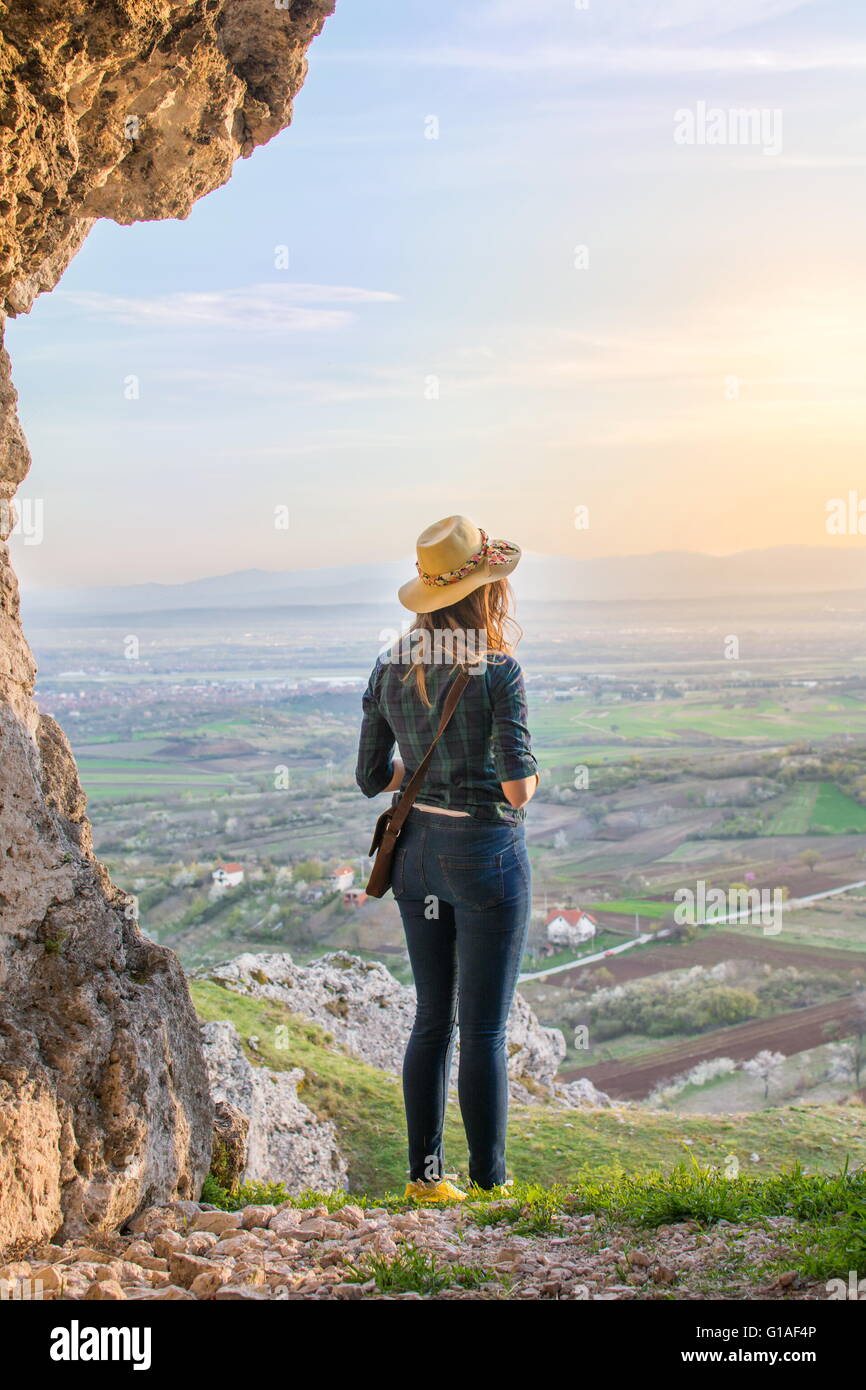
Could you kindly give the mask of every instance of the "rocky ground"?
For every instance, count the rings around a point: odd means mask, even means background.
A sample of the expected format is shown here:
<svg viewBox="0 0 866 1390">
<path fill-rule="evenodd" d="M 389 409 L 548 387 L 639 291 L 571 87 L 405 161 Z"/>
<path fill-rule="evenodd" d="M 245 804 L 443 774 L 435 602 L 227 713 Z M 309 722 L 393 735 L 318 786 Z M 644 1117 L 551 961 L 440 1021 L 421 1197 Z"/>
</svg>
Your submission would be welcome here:
<svg viewBox="0 0 866 1390">
<path fill-rule="evenodd" d="M 202 1203 L 180 1201 L 146 1210 L 132 1222 L 129 1232 L 95 1240 L 43 1245 L 0 1268 L 0 1297 L 76 1300 L 199 1300 L 378 1299 L 385 1298 L 585 1300 L 827 1299 L 825 1285 L 808 1283 L 785 1263 L 795 1222 L 785 1217 L 767 1219 L 759 1226 L 721 1223 L 708 1233 L 692 1221 L 643 1232 L 593 1214 L 562 1217 L 553 1233 L 519 1234 L 506 1220 L 490 1223 L 495 1209 L 485 1205 L 483 1226 L 469 1207 L 392 1211 L 349 1204 L 340 1207 L 250 1206 L 230 1213 Z"/>
</svg>

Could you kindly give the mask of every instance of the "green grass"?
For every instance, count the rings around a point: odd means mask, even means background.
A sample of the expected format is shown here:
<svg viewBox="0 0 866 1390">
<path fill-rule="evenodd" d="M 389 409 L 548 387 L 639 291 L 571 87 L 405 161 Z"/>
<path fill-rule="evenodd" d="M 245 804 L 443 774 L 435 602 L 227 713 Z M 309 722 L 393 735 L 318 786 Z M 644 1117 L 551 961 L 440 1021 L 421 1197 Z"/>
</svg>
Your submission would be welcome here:
<svg viewBox="0 0 866 1390">
<path fill-rule="evenodd" d="M 206 1178 L 202 1189 L 200 1201 L 215 1205 L 224 1210 L 231 1211 L 239 1210 L 249 1205 L 280 1205 L 290 1200 L 297 1206 L 316 1205 L 319 1197 L 311 1192 L 309 1203 L 305 1201 L 306 1193 L 292 1198 L 282 1183 L 245 1183 L 228 1190 L 220 1184 L 213 1174 L 209 1173 Z"/>
<path fill-rule="evenodd" d="M 562 1229 L 562 1218 L 569 1209 L 571 1194 L 567 1185 L 557 1184 L 550 1186 L 526 1182 L 513 1184 L 508 1198 L 504 1200 L 497 1196 L 478 1195 L 469 1203 L 468 1210 L 476 1223 L 483 1226 L 505 1223 L 511 1227 L 513 1234 L 526 1236 L 539 1235 L 558 1235 Z"/>
<path fill-rule="evenodd" d="M 619 1176 L 615 1179 L 582 1183 L 562 1200 L 569 1210 L 580 1213 L 604 1211 L 613 1220 L 650 1227 L 694 1220 L 707 1227 L 721 1220 L 732 1222 L 772 1216 L 788 1216 L 811 1221 L 829 1218 L 850 1206 L 866 1202 L 866 1169 L 851 1171 L 846 1167 L 832 1174 L 808 1175 L 796 1164 L 791 1168 L 758 1178 L 711 1165 L 702 1165 L 694 1158 L 676 1165 L 671 1171 Z"/>
<path fill-rule="evenodd" d="M 447 1263 L 436 1259 L 434 1255 L 418 1249 L 408 1242 L 395 1256 L 371 1254 L 357 1264 L 347 1264 L 345 1282 L 366 1283 L 373 1279 L 379 1292 L 389 1294 L 414 1291 L 424 1295 L 434 1295 L 448 1288 L 474 1289 L 492 1281 L 493 1276 L 481 1267 Z"/>
</svg>

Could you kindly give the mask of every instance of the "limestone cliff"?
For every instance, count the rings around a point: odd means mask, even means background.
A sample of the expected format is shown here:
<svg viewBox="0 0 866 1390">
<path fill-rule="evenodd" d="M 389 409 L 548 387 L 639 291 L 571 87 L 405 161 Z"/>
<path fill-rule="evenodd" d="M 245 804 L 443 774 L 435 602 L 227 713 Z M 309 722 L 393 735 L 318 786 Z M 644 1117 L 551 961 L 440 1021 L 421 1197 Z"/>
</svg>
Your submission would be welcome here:
<svg viewBox="0 0 866 1390">
<path fill-rule="evenodd" d="M 124 898 L 95 859 L 76 768 L 64 735 L 32 702 L 35 666 L 20 626 L 17 588 L 5 544 L 15 517 L 8 504 L 30 467 L 6 354 L 0 350 L 0 1251 L 54 1234 L 112 1228 L 149 1203 L 194 1196 L 209 1162 L 212 1112 L 197 1023 L 177 958 L 140 935 Z M 228 180 L 235 158 L 248 155 L 290 122 L 292 100 L 305 78 L 307 48 L 334 7 L 331 0 L 169 0 L 0 0 L 0 64 L 4 89 L 0 117 L 0 332 L 3 314 L 26 312 L 37 294 L 52 288 L 98 216 L 122 222 L 188 215 L 194 200 Z"/>
</svg>

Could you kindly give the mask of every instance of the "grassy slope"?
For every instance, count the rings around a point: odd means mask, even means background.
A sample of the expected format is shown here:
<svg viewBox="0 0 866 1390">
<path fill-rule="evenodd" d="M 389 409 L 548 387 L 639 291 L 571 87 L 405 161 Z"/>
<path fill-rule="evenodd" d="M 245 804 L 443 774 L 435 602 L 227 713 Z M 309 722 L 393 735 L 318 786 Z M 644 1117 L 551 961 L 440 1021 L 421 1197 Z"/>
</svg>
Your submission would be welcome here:
<svg viewBox="0 0 866 1390">
<path fill-rule="evenodd" d="M 544 1184 L 570 1183 L 588 1175 L 647 1174 L 659 1168 L 670 1169 L 688 1153 L 702 1164 L 724 1164 L 729 1154 L 736 1154 L 743 1172 L 765 1175 L 800 1162 L 807 1173 L 837 1172 L 849 1157 L 853 1167 L 866 1162 L 866 1110 L 858 1106 L 787 1107 L 737 1116 L 688 1116 L 631 1109 L 586 1112 L 543 1106 L 512 1106 L 509 1130 L 509 1167 L 523 1181 Z M 276 1069 L 303 1068 L 308 1078 L 301 1090 L 302 1098 L 318 1116 L 333 1120 L 350 1169 L 350 1187 L 355 1192 L 381 1195 L 403 1189 L 406 1161 L 400 1082 L 344 1052 L 322 1028 L 271 1002 L 251 999 L 210 982 L 192 981 L 191 991 L 198 1012 L 204 1020 L 230 1019 L 243 1040 L 256 1035 L 260 1050 L 247 1056 Z M 451 1103 L 446 1128 L 447 1166 L 466 1175 L 466 1149 L 456 1105 Z M 288 1047 L 280 1051 L 276 1045 L 278 1026 L 288 1030 Z"/>
</svg>

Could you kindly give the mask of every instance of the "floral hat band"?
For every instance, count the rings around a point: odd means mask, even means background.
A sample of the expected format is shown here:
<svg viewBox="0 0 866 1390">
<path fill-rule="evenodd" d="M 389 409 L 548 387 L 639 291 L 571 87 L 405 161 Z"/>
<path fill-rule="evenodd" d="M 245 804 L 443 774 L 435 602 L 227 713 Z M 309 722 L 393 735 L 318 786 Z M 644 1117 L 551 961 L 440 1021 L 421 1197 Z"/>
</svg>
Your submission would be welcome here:
<svg viewBox="0 0 866 1390">
<path fill-rule="evenodd" d="M 485 531 L 466 516 L 454 514 L 435 522 L 422 532 L 416 543 L 416 575 L 398 588 L 398 598 L 403 607 L 416 614 L 428 614 L 453 605 L 480 587 L 509 577 L 521 559 L 521 547 L 503 539 L 490 540 Z"/>
<path fill-rule="evenodd" d="M 457 569 L 439 574 L 431 574 L 422 570 L 420 564 L 416 562 L 419 577 L 423 584 L 429 587 L 443 587 L 457 583 L 475 570 L 486 560 L 489 566 L 508 565 L 520 552 L 519 547 L 505 540 L 489 540 L 487 534 L 479 528 L 482 544 L 480 549 L 468 559 Z"/>
</svg>

